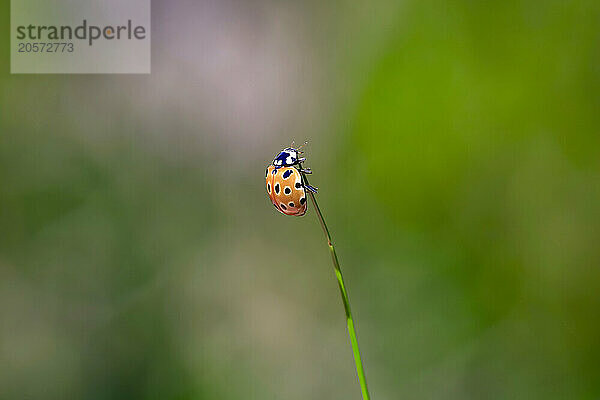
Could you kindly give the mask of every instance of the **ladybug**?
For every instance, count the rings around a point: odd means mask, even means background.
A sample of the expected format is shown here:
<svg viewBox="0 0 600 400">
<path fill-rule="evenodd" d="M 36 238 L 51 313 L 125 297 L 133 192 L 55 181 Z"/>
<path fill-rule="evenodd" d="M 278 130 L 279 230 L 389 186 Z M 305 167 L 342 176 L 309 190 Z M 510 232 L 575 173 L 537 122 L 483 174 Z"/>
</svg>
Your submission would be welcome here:
<svg viewBox="0 0 600 400">
<path fill-rule="evenodd" d="M 302 216 L 306 213 L 307 207 L 307 190 L 316 193 L 318 189 L 305 183 L 302 174 L 312 174 L 311 170 L 302 168 L 301 163 L 307 159 L 298 156 L 303 153 L 299 148 L 289 147 L 284 149 L 275 157 L 270 165 L 266 169 L 266 189 L 270 199 L 277 210 L 286 215 Z"/>
</svg>

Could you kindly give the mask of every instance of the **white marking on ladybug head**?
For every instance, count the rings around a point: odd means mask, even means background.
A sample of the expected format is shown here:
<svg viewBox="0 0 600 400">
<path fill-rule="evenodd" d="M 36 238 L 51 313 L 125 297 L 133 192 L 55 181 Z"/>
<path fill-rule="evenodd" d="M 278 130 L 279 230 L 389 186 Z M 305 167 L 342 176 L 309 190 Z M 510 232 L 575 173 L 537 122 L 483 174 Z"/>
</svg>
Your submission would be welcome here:
<svg viewBox="0 0 600 400">
<path fill-rule="evenodd" d="M 297 155 L 298 157 L 297 151 L 293 148 L 287 148 L 282 152 L 285 152 L 287 156 L 285 162 L 286 165 L 293 165 L 297 160 Z"/>
<path fill-rule="evenodd" d="M 281 151 L 273 161 L 273 166 L 289 166 L 297 164 L 298 157 L 297 159 L 298 154 L 297 150 L 292 148 L 288 148 Z"/>
</svg>

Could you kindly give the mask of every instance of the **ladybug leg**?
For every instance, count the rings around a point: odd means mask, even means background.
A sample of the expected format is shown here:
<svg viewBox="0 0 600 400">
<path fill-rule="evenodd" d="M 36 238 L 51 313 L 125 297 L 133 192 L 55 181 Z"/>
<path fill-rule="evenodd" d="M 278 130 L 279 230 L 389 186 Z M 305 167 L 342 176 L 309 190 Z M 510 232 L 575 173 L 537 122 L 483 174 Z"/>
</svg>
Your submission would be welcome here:
<svg viewBox="0 0 600 400">
<path fill-rule="evenodd" d="M 299 158 L 297 161 L 297 163 L 301 163 L 307 160 L 306 159 L 306 158 Z"/>
<path fill-rule="evenodd" d="M 310 168 L 305 168 L 307 169 L 302 169 L 298 170 L 302 173 L 307 174 L 312 174 L 312 172 Z"/>
<path fill-rule="evenodd" d="M 304 184 L 305 188 L 313 193 L 318 193 L 318 188 L 312 186 L 307 184 Z"/>
</svg>

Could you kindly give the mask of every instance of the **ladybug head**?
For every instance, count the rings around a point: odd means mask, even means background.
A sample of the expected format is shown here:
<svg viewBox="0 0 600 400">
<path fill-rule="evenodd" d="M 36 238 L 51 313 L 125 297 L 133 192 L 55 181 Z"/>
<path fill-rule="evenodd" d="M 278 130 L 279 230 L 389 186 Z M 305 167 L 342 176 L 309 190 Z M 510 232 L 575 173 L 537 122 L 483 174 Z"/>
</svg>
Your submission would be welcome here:
<svg viewBox="0 0 600 400">
<path fill-rule="evenodd" d="M 274 159 L 272 163 L 275 167 L 293 166 L 299 163 L 298 158 L 298 154 L 302 152 L 297 149 L 292 147 L 288 147 L 280 152 Z"/>
</svg>

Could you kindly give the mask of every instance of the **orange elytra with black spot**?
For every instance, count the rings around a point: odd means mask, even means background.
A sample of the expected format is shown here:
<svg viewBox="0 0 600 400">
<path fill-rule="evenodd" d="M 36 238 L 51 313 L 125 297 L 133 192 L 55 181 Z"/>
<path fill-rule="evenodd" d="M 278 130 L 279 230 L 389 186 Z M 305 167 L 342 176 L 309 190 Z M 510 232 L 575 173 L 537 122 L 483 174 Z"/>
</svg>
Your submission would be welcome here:
<svg viewBox="0 0 600 400">
<path fill-rule="evenodd" d="M 267 168 L 266 175 L 266 189 L 272 202 L 277 209 L 284 214 L 289 215 L 301 216 L 305 214 L 307 207 L 306 200 L 306 194 L 300 173 L 296 168 L 291 167 L 276 168 L 272 165 Z"/>
</svg>

